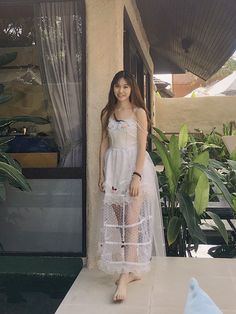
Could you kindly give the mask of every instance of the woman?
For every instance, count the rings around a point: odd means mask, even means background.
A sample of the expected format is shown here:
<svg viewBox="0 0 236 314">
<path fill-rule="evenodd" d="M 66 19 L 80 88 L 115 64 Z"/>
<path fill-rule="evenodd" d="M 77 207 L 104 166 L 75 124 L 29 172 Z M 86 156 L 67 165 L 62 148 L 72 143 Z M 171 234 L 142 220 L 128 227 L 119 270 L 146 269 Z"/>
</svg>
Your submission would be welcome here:
<svg viewBox="0 0 236 314">
<path fill-rule="evenodd" d="M 115 301 L 123 301 L 126 297 L 128 283 L 140 279 L 141 273 L 149 270 L 152 252 L 158 255 L 165 255 L 165 249 L 157 179 L 153 164 L 146 150 L 148 119 L 146 109 L 137 84 L 133 76 L 123 70 L 116 74 L 112 80 L 107 104 L 101 113 L 102 133 L 99 160 L 99 180 L 98 184 L 101 191 L 105 192 L 103 206 L 103 215 L 102 238 L 100 246 L 101 250 L 101 257 L 99 263 L 99 268 L 108 273 L 120 273 L 119 278 L 116 283 L 117 287 L 113 299 Z M 153 238 L 155 252 L 152 251 Z"/>
</svg>

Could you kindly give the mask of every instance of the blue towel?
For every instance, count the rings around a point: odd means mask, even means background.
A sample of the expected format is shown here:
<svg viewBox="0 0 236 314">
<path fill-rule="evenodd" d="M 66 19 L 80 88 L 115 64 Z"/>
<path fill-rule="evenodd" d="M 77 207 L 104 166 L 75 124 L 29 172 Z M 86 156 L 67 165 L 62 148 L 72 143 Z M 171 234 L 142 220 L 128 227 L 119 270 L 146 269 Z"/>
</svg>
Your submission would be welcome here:
<svg viewBox="0 0 236 314">
<path fill-rule="evenodd" d="M 187 300 L 184 312 L 184 314 L 223 314 L 223 313 L 216 305 L 213 301 L 207 294 L 205 291 L 200 288 L 198 283 L 196 279 L 192 277 L 190 284 Z"/>
</svg>

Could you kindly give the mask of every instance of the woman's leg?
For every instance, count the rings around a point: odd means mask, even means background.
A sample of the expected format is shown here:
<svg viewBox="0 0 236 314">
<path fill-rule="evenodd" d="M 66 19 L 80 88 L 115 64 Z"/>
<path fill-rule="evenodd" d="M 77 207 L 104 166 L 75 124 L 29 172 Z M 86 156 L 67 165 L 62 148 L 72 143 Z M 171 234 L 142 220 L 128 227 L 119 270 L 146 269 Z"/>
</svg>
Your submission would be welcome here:
<svg viewBox="0 0 236 314">
<path fill-rule="evenodd" d="M 114 211 L 117 221 L 117 223 L 119 226 L 122 225 L 122 221 L 123 221 L 122 217 L 123 213 L 122 206 L 117 204 L 112 204 L 112 207 Z M 123 237 L 122 228 L 120 228 L 121 240 Z"/>
<path fill-rule="evenodd" d="M 138 256 L 137 251 L 138 245 L 138 226 L 137 224 L 139 220 L 140 210 L 142 200 L 141 196 L 133 199 L 131 203 L 125 206 L 125 210 L 124 217 L 121 215 L 122 223 L 123 225 L 123 218 L 125 223 L 121 236 L 121 238 L 123 234 L 124 243 L 125 257 L 125 262 L 138 262 Z M 117 281 L 117 288 L 113 298 L 114 301 L 123 301 L 126 297 L 127 291 L 127 287 L 128 283 L 141 279 L 141 277 L 131 272 L 125 272 L 127 273 L 122 273 Z M 130 242 L 132 244 L 126 244 Z M 121 209 L 119 213 L 121 214 Z M 118 212 L 116 215 L 118 216 Z"/>
<path fill-rule="evenodd" d="M 138 223 L 139 223 L 140 210 L 142 202 L 142 198 L 143 197 L 140 196 L 133 198 L 131 202 L 128 205 L 126 210 L 125 221 L 125 227 L 126 225 L 125 232 L 125 260 L 128 262 L 138 262 L 138 254 L 139 232 L 139 227 Z"/>
<path fill-rule="evenodd" d="M 122 205 L 114 204 L 112 206 L 117 220 L 117 224 L 122 227 L 120 227 L 121 243 L 125 243 L 120 245 L 124 247 L 125 255 L 124 257 L 126 262 L 138 262 L 137 249 L 138 251 L 138 237 L 139 227 L 138 225 L 140 212 L 140 208 L 142 203 L 142 199 L 141 195 L 138 197 L 133 198 L 131 202 L 123 207 Z M 125 244 L 129 242 L 131 244 Z"/>
<path fill-rule="evenodd" d="M 127 273 L 121 273 L 119 277 L 116 282 L 117 286 L 116 290 L 113 297 L 113 301 L 115 301 L 116 302 L 125 300 L 127 292 L 127 287 L 129 274 Z M 117 220 L 117 224 L 120 226 L 124 225 L 123 224 L 123 206 L 115 204 L 113 204 L 112 207 L 114 211 Z M 121 244 L 124 238 L 124 228 L 120 227 L 119 230 L 120 232 L 121 242 Z"/>
</svg>

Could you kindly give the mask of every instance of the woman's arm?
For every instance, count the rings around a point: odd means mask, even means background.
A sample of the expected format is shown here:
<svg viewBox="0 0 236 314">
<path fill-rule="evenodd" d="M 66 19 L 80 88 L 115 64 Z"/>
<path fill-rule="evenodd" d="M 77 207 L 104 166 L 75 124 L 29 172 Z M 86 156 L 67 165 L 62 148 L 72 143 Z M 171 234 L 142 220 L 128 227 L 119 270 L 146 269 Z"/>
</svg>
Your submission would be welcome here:
<svg viewBox="0 0 236 314">
<path fill-rule="evenodd" d="M 99 152 L 99 179 L 98 184 L 100 191 L 104 192 L 104 187 L 103 187 L 105 175 L 104 177 L 104 158 L 107 148 L 108 150 L 109 142 L 107 132 L 106 133 L 103 129 L 102 131 L 101 140 Z"/>
<path fill-rule="evenodd" d="M 137 157 L 136 162 L 135 171 L 141 174 L 142 175 L 145 157 L 146 152 L 147 136 L 148 132 L 147 131 L 148 124 L 147 126 L 147 116 L 145 110 L 141 109 L 143 108 L 138 108 L 136 112 L 136 116 L 138 125 L 137 135 L 138 145 Z"/>
<path fill-rule="evenodd" d="M 142 175 L 145 157 L 146 152 L 147 134 L 148 134 L 147 129 L 147 116 L 145 110 L 139 107 L 136 111 L 136 116 L 138 125 L 137 136 L 138 143 L 137 154 L 136 162 L 135 166 L 135 170 L 138 174 Z M 130 186 L 130 195 L 133 196 L 138 196 L 139 192 L 140 180 L 141 178 L 137 175 L 133 174 Z"/>
</svg>

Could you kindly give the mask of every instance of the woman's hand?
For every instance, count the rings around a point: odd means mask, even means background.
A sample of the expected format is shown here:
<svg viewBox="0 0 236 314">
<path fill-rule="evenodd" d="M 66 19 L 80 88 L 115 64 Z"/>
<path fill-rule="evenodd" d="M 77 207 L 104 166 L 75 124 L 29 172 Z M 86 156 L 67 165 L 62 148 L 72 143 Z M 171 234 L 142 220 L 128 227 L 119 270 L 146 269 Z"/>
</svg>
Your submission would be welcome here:
<svg viewBox="0 0 236 314">
<path fill-rule="evenodd" d="M 139 195 L 140 183 L 140 178 L 138 176 L 134 175 L 133 174 L 131 181 L 129 189 L 129 192 L 130 196 L 135 197 L 137 197 Z"/>
<path fill-rule="evenodd" d="M 98 185 L 99 189 L 101 192 L 105 192 L 104 185 L 104 180 L 105 182 L 104 176 L 100 176 L 99 178 Z"/>
</svg>

